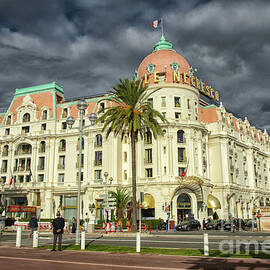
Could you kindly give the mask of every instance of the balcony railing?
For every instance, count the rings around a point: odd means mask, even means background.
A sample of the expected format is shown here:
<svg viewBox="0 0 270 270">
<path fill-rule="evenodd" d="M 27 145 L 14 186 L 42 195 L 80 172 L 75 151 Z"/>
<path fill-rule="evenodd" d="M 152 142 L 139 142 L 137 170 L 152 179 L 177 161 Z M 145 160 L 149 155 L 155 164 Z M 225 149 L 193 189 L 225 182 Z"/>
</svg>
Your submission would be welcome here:
<svg viewBox="0 0 270 270">
<path fill-rule="evenodd" d="M 95 160 L 94 162 L 94 166 L 101 166 L 102 164 L 102 160 Z"/>
<path fill-rule="evenodd" d="M 58 164 L 58 169 L 65 169 L 65 165 L 63 164 Z"/>
<path fill-rule="evenodd" d="M 32 154 L 32 152 L 29 148 L 29 150 L 19 150 L 15 151 L 15 155 L 28 155 Z"/>
<path fill-rule="evenodd" d="M 64 147 L 59 147 L 58 150 L 58 152 L 65 152 L 66 150 L 66 148 Z"/>
<path fill-rule="evenodd" d="M 3 151 L 2 154 L 2 156 L 8 156 L 8 151 Z"/>
<path fill-rule="evenodd" d="M 1 168 L 1 173 L 7 173 L 7 168 Z"/>
<path fill-rule="evenodd" d="M 42 165 L 38 165 L 37 170 L 41 171 L 45 169 L 45 168 L 44 164 L 42 167 Z"/>
</svg>

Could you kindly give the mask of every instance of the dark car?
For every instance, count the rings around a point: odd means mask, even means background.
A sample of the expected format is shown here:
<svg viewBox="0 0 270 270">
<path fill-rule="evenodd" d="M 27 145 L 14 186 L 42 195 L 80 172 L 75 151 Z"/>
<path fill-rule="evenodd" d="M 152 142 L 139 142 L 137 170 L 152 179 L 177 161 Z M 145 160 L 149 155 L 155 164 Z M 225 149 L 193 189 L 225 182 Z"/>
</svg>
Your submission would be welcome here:
<svg viewBox="0 0 270 270">
<path fill-rule="evenodd" d="M 197 220 L 187 220 L 189 221 L 184 221 L 177 225 L 175 228 L 177 231 L 185 231 L 196 230 L 200 230 L 201 226 L 200 222 Z"/>
<path fill-rule="evenodd" d="M 231 231 L 239 230 L 241 228 L 243 231 L 245 228 L 245 223 L 243 219 L 235 219 L 231 222 L 227 222 L 224 226 L 224 230 Z M 232 227 L 233 225 L 233 229 Z"/>
<path fill-rule="evenodd" d="M 226 221 L 224 220 L 211 220 L 210 222 L 206 222 L 205 227 L 206 230 L 220 230 L 222 226 L 223 226 L 223 228 L 226 223 Z"/>
</svg>

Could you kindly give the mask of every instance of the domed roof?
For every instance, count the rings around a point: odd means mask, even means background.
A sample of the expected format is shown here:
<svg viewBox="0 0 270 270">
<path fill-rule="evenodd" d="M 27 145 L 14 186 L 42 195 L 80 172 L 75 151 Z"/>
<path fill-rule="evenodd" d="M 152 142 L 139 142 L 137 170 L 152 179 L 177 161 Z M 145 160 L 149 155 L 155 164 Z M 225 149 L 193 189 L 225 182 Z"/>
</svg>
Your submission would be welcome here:
<svg viewBox="0 0 270 270">
<path fill-rule="evenodd" d="M 138 69 L 138 78 L 140 79 L 147 74 L 149 79 L 149 84 L 154 84 L 154 74 L 156 71 L 159 75 L 166 74 L 166 83 L 173 83 L 173 75 L 174 71 L 182 73 L 189 73 L 190 66 L 186 59 L 182 56 L 174 51 L 173 46 L 171 43 L 165 40 L 164 36 L 162 36 L 159 42 L 155 44 L 153 52 L 144 58 L 140 65 Z"/>
</svg>

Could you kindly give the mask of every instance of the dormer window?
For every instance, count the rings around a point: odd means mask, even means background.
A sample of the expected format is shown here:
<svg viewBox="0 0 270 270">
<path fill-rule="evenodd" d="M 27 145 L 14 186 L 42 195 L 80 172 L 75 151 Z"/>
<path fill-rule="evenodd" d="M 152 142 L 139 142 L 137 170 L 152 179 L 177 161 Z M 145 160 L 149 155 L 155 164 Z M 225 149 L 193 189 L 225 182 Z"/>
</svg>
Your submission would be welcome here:
<svg viewBox="0 0 270 270">
<path fill-rule="evenodd" d="M 103 113 L 105 109 L 105 103 L 100 103 L 100 113 Z"/>
<path fill-rule="evenodd" d="M 25 113 L 23 116 L 23 122 L 30 122 L 30 114 L 29 113 Z"/>
<path fill-rule="evenodd" d="M 42 120 L 47 120 L 47 110 L 44 110 L 42 113 Z"/>
<path fill-rule="evenodd" d="M 6 123 L 6 125 L 10 125 L 11 123 L 11 115 L 8 115 Z"/>
<path fill-rule="evenodd" d="M 68 113 L 68 109 L 67 108 L 63 108 L 62 114 L 62 118 L 67 118 Z"/>
</svg>

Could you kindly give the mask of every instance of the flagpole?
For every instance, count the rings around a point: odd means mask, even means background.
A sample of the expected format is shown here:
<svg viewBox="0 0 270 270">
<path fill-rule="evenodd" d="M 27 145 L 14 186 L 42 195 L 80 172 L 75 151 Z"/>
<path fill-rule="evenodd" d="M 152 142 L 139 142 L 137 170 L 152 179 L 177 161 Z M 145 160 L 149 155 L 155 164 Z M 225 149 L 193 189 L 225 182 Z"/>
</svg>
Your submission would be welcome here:
<svg viewBox="0 0 270 270">
<path fill-rule="evenodd" d="M 161 18 L 161 24 L 162 36 L 164 36 L 163 22 L 163 18 Z"/>
</svg>

